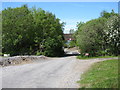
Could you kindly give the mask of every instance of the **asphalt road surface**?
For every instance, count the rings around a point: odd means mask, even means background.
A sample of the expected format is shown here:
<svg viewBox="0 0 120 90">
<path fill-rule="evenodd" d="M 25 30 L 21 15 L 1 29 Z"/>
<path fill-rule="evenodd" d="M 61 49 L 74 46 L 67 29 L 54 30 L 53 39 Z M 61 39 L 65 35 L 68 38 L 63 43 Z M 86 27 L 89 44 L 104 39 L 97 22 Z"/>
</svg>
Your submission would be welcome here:
<svg viewBox="0 0 120 90">
<path fill-rule="evenodd" d="M 7 66 L 2 68 L 2 88 L 78 88 L 81 86 L 76 82 L 81 79 L 80 78 L 81 74 L 87 70 L 93 63 L 101 61 L 107 59 L 101 59 L 83 60 L 78 60 L 77 61 L 76 56 L 67 56 L 69 57 L 56 58 L 52 58 L 45 60 L 39 60 L 33 63 L 19 65 L 11 66 Z"/>
</svg>

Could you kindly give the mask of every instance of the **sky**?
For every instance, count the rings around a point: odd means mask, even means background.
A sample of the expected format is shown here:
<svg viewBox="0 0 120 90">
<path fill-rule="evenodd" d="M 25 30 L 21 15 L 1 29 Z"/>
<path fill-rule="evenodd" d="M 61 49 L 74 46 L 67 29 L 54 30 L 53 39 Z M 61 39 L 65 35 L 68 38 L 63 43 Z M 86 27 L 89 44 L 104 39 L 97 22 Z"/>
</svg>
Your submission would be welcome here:
<svg viewBox="0 0 120 90">
<path fill-rule="evenodd" d="M 29 8 L 31 8 L 35 6 L 37 8 L 42 8 L 43 10 L 51 12 L 56 15 L 56 17 L 60 19 L 62 21 L 60 22 L 65 22 L 66 24 L 64 28 L 65 28 L 64 33 L 69 33 L 69 30 L 72 29 L 76 30 L 77 21 L 78 22 L 83 21 L 81 22 L 86 22 L 92 19 L 94 19 L 100 17 L 100 13 L 104 10 L 109 11 L 107 12 L 111 12 L 112 8 L 115 12 L 118 12 L 118 2 L 2 2 L 2 10 L 3 10 L 8 7 L 13 7 L 11 8 L 20 7 L 22 5 L 27 4 Z"/>
</svg>

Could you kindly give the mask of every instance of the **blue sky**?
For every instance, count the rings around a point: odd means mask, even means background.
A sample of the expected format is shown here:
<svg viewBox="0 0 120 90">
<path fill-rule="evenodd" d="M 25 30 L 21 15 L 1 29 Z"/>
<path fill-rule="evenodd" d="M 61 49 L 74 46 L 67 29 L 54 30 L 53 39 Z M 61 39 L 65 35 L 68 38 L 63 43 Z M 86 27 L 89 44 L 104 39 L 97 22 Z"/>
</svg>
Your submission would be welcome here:
<svg viewBox="0 0 120 90">
<path fill-rule="evenodd" d="M 3 2 L 2 5 L 2 9 L 4 9 L 8 7 L 13 7 L 11 8 L 19 7 L 24 4 L 27 4 L 29 8 L 32 8 L 34 6 L 37 8 L 42 8 L 44 10 L 51 12 L 56 15 L 56 17 L 61 19 L 61 22 L 66 22 L 64 33 L 69 33 L 69 30 L 72 29 L 76 29 L 76 26 L 77 22 L 83 21 L 84 22 L 88 21 L 92 19 L 98 18 L 100 16 L 100 12 L 104 10 L 108 11 L 109 13 L 113 8 L 115 12 L 118 12 L 118 3 L 116 2 Z"/>
</svg>

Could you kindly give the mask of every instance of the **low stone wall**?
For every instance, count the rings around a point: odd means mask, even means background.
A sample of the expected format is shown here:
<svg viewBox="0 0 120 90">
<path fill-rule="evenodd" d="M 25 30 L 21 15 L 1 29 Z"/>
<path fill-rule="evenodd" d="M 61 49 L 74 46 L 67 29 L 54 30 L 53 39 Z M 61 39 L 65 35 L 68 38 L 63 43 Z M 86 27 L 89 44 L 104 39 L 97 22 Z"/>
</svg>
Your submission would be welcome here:
<svg viewBox="0 0 120 90">
<path fill-rule="evenodd" d="M 12 65 L 19 64 L 23 62 L 31 61 L 40 59 L 41 60 L 47 59 L 48 58 L 42 55 L 40 56 L 17 56 L 5 58 L 0 58 L 0 66 L 5 66 Z"/>
</svg>

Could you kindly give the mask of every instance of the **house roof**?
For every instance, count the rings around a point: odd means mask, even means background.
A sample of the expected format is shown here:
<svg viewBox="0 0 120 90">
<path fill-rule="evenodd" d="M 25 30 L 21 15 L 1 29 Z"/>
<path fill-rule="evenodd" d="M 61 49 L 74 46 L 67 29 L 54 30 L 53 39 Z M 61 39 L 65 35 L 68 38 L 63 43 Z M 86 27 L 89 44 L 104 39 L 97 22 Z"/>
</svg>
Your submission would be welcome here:
<svg viewBox="0 0 120 90">
<path fill-rule="evenodd" d="M 74 40 L 73 36 L 71 35 L 73 34 L 64 34 L 65 41 L 66 40 Z"/>
</svg>

